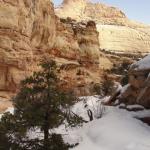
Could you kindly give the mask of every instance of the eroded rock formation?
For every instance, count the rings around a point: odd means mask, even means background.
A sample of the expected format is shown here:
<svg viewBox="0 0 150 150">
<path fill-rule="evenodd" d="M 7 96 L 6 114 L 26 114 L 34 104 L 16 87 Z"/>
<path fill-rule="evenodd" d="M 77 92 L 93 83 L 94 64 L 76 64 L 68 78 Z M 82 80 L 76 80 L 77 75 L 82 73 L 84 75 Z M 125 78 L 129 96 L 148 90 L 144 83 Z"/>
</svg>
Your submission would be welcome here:
<svg viewBox="0 0 150 150">
<path fill-rule="evenodd" d="M 131 65 L 128 72 L 129 81 L 127 82 L 130 82 L 119 91 L 116 91 L 119 93 L 115 95 L 109 100 L 113 100 L 113 101 L 118 99 L 119 101 L 119 103 L 124 103 L 128 105 L 137 104 L 143 105 L 144 107 L 149 108 L 150 108 L 150 55 L 147 56 L 141 60 Z"/>
<path fill-rule="evenodd" d="M 61 19 L 57 18 L 56 27 L 56 38 L 55 43 L 53 49 L 51 53 L 60 66 L 62 83 L 61 83 L 63 88 L 66 89 L 71 89 L 79 95 L 84 95 L 89 94 L 91 93 L 92 85 L 100 80 L 100 69 L 99 65 L 100 61 L 100 54 L 99 47 L 98 32 L 96 31 L 96 27 L 95 22 L 91 21 L 85 22 L 78 22 L 69 18 L 65 19 Z"/>
<path fill-rule="evenodd" d="M 37 62 L 38 56 L 44 53 L 53 47 L 55 36 L 55 16 L 54 12 L 53 5 L 49 0 L 44 1 L 42 0 L 33 1 L 29 0 L 2 0 L 0 3 L 0 82 L 0 91 L 16 92 L 16 88 L 20 81 L 22 79 L 35 69 L 35 65 Z"/>
<path fill-rule="evenodd" d="M 38 69 L 39 69 L 37 65 L 40 60 L 52 58 L 57 62 L 60 67 L 60 78 L 62 87 L 67 90 L 73 90 L 79 95 L 83 95 L 90 94 L 93 86 L 100 81 L 103 74 L 103 70 L 109 69 L 113 66 L 112 61 L 113 59 L 118 62 L 119 56 L 111 59 L 111 55 L 105 55 L 99 48 L 112 51 L 117 50 L 117 52 L 124 51 L 129 52 L 141 52 L 141 46 L 146 52 L 149 51 L 149 33 L 150 32 L 145 32 L 145 28 L 149 31 L 149 27 L 141 24 L 135 23 L 127 19 L 124 13 L 118 9 L 101 4 L 93 4 L 86 0 L 64 0 L 62 7 L 57 9 L 56 12 L 58 16 L 55 15 L 53 4 L 50 0 L 0 0 L 0 106 L 0 110 L 4 109 L 11 105 L 11 102 L 7 101 L 12 96 L 16 93 L 19 88 L 20 81 Z M 100 30 L 98 33 L 96 29 Z M 145 43 L 144 46 L 141 41 Z"/>
<path fill-rule="evenodd" d="M 82 95 L 90 93 L 90 89 L 95 82 L 99 82 L 100 78 L 99 67 L 99 59 L 101 54 L 99 50 L 99 46 L 98 33 L 96 30 L 96 24 L 92 21 L 80 22 L 70 19 L 61 19 L 55 16 L 53 4 L 48 0 L 0 0 L 0 111 L 5 109 L 11 105 L 11 102 L 5 100 L 9 100 L 11 96 L 16 93 L 19 88 L 19 84 L 21 80 L 28 76 L 34 71 L 38 69 L 39 60 L 52 58 L 56 60 L 56 61 L 60 67 L 60 73 L 61 83 L 64 89 L 70 89 L 74 90 L 77 94 Z M 111 62 L 104 56 L 100 57 L 107 61 L 111 67 Z"/>
<path fill-rule="evenodd" d="M 83 61 L 91 63 L 98 63 L 99 65 L 99 53 L 100 55 L 99 48 L 98 33 L 96 30 L 96 26 L 95 22 L 91 21 L 85 22 L 76 22 L 76 21 L 69 18 L 65 19 L 57 19 L 56 32 L 56 38 L 54 48 L 57 52 L 59 57 L 80 61 L 82 62 Z"/>
<path fill-rule="evenodd" d="M 61 6 L 55 9 L 56 14 L 62 18 L 66 18 L 69 17 L 75 19 L 79 21 L 84 20 L 92 20 L 96 22 L 100 22 L 106 24 L 116 24 L 116 23 L 120 24 L 119 21 L 120 23 L 122 19 L 126 18 L 125 14 L 121 11 L 118 9 L 114 7 L 110 7 L 104 4 L 98 3 L 99 4 L 95 4 L 91 2 L 88 0 L 64 0 Z"/>
<path fill-rule="evenodd" d="M 59 17 L 64 18 L 70 17 L 77 20 L 92 20 L 96 22 L 99 33 L 100 49 L 106 50 L 107 51 L 111 51 L 115 53 L 131 53 L 135 54 L 140 53 L 145 53 L 143 54 L 150 52 L 150 26 L 130 20 L 129 20 L 123 12 L 117 8 L 109 6 L 104 4 L 98 3 L 92 3 L 91 1 L 85 0 L 64 0 L 64 1 L 61 6 L 55 9 L 56 13 Z"/>
</svg>

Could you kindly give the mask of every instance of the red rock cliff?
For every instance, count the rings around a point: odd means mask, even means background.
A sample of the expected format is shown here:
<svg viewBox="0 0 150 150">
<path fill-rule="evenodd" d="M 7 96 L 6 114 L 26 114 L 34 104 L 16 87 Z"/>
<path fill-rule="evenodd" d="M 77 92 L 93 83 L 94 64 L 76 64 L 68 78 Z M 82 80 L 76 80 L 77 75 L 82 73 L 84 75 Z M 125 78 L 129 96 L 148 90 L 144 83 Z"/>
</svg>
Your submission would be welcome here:
<svg viewBox="0 0 150 150">
<path fill-rule="evenodd" d="M 71 88 L 76 91 L 79 95 L 83 95 L 90 92 L 90 84 L 99 81 L 99 59 L 100 55 L 99 48 L 98 32 L 96 30 L 96 26 L 93 21 L 85 22 L 76 22 L 75 20 L 65 19 L 60 19 L 55 16 L 53 4 L 48 0 L 0 0 L 0 102 L 1 110 L 9 106 L 8 102 L 2 100 L 7 99 L 13 94 L 17 92 L 20 81 L 29 75 L 37 69 L 37 65 L 41 59 L 46 58 L 53 57 L 60 66 L 61 68 L 61 74 L 62 86 L 67 89 Z"/>
</svg>

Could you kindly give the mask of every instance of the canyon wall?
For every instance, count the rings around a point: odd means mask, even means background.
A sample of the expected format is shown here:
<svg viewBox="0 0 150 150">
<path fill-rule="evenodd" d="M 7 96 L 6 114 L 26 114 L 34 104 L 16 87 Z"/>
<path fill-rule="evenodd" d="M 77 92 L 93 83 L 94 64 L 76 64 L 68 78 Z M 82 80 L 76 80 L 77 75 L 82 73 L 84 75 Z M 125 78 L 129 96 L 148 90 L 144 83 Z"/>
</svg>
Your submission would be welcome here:
<svg viewBox="0 0 150 150">
<path fill-rule="evenodd" d="M 96 30 L 96 26 L 95 22 L 91 21 L 85 23 L 83 22 L 78 22 L 74 20 L 67 18 L 69 19 L 61 19 L 57 18 L 56 21 L 56 38 L 55 43 L 53 49 L 51 53 L 56 61 L 60 66 L 60 72 L 61 84 L 63 88 L 68 90 L 72 90 L 78 95 L 89 95 L 91 92 L 92 85 L 100 81 L 100 69 L 99 65 L 100 61 L 100 55 L 99 46 L 98 33 Z"/>
<path fill-rule="evenodd" d="M 2 0 L 0 3 L 0 82 L 0 89 L 1 91 L 0 96 L 3 97 L 3 94 L 5 91 L 10 92 L 15 92 L 20 81 L 32 72 L 35 68 L 37 61 L 39 55 L 43 54 L 47 51 L 53 47 L 55 36 L 55 17 L 53 5 L 49 0 L 44 1 L 42 0 L 30 1 L 32 0 Z M 9 94 L 4 94 L 6 96 Z"/>
<path fill-rule="evenodd" d="M 38 57 L 39 55 L 43 55 L 48 50 L 53 47 L 55 36 L 55 17 L 53 5 L 49 0 L 44 1 L 42 0 L 33 1 L 29 0 L 2 0 L 0 3 L 0 82 L 0 97 L 5 98 L 9 97 L 9 95 L 16 92 L 19 82 L 31 73 L 36 68 Z"/>
<path fill-rule="evenodd" d="M 131 65 L 128 72 L 128 76 L 129 80 L 127 85 L 126 85 L 121 89 L 114 94 L 114 95 L 110 100 L 111 103 L 113 99 L 114 100 L 119 100 L 119 103 L 124 103 L 128 105 L 137 104 L 142 105 L 146 108 L 150 108 L 150 55 L 147 56 L 139 61 L 136 62 Z"/>
<path fill-rule="evenodd" d="M 60 75 L 61 83 L 64 89 L 71 89 L 79 95 L 83 95 L 90 94 L 90 89 L 95 82 L 99 82 L 100 78 L 100 72 L 99 67 L 100 59 L 99 43 L 98 36 L 99 34 L 96 29 L 96 24 L 92 21 L 80 22 L 70 19 L 62 19 L 55 16 L 54 9 L 52 2 L 49 0 L 0 0 L 0 111 L 5 109 L 11 106 L 11 102 L 7 101 L 15 94 L 19 88 L 19 84 L 21 80 L 30 75 L 34 71 L 39 69 L 38 65 L 41 60 L 53 58 L 57 63 L 59 65 L 61 74 Z M 100 57 L 107 61 L 111 67 L 111 62 L 104 56 Z"/>
<path fill-rule="evenodd" d="M 78 22 L 74 20 L 70 19 L 61 19 L 57 18 L 56 29 L 56 38 L 54 46 L 55 52 L 59 53 L 59 57 L 63 57 L 65 58 L 74 60 L 87 62 L 92 63 L 99 63 L 99 53 L 100 55 L 99 48 L 99 42 L 98 37 L 99 33 L 96 30 L 96 26 L 95 22 L 91 21 L 89 21 L 86 23 L 82 22 Z"/>
<path fill-rule="evenodd" d="M 95 21 L 97 25 L 97 29 L 99 33 L 100 49 L 113 52 L 116 53 L 134 53 L 132 54 L 140 53 L 144 54 L 150 52 L 150 27 L 149 25 L 145 25 L 129 19 L 126 16 L 122 11 L 117 8 L 103 4 L 99 3 L 92 3 L 91 1 L 85 0 L 64 0 L 64 2 L 60 6 L 55 9 L 56 14 L 61 18 L 65 18 L 69 17 L 80 21 L 82 20 L 87 21 L 87 20 L 91 20 Z"/>
<path fill-rule="evenodd" d="M 122 20 L 126 18 L 125 14 L 120 10 L 114 7 L 110 7 L 104 4 L 99 3 L 95 4 L 91 2 L 88 0 L 64 0 L 62 4 L 58 7 L 55 9 L 56 15 L 57 15 L 62 18 L 66 18 L 69 17 L 79 21 L 84 20 L 92 20 L 96 22 L 100 22 L 104 24 L 114 24 L 118 23 L 118 25 L 121 24 Z"/>
<path fill-rule="evenodd" d="M 99 32 L 100 37 L 99 35 L 100 48 L 103 50 L 110 51 L 116 53 L 136 54 L 142 54 L 144 55 L 150 52 L 150 27 L 148 28 L 146 27 L 142 29 L 125 26 L 107 25 L 97 25 L 97 28 Z"/>
<path fill-rule="evenodd" d="M 113 60 L 121 63 L 117 60 L 121 57 L 114 57 L 99 50 L 100 49 L 119 52 L 142 53 L 149 51 L 149 26 L 147 26 L 133 22 L 127 19 L 124 13 L 118 9 L 102 4 L 93 4 L 86 0 L 64 0 L 62 7 L 55 9 L 57 16 L 55 16 L 54 7 L 51 1 L 47 0 L 43 1 L 44 0 L 0 0 L 0 111 L 12 104 L 8 100 L 18 91 L 20 81 L 34 72 L 39 69 L 38 65 L 40 61 L 52 58 L 56 61 L 60 68 L 60 78 L 62 87 L 67 90 L 73 90 L 78 95 L 88 95 L 92 93 L 92 89 L 95 83 L 99 83 L 102 78 L 103 78 L 104 70 L 110 69 L 113 65 Z M 145 31 L 146 28 L 148 32 Z"/>
</svg>

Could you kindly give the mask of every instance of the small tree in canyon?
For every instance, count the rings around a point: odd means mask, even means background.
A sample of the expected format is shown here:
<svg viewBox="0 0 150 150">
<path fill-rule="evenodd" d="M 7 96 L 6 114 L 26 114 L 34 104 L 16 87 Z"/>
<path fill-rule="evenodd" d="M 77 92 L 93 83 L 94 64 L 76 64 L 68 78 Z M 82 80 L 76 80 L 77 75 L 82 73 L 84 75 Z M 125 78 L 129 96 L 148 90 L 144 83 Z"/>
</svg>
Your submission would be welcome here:
<svg viewBox="0 0 150 150">
<path fill-rule="evenodd" d="M 0 124 L 0 138 L 2 138 L 4 142 L 0 141 L 0 145 L 6 144 L 13 150 L 24 150 L 29 149 L 44 150 L 66 150 L 74 145 L 65 144 L 61 135 L 53 132 L 53 129 L 58 127 L 63 124 L 65 124 L 68 126 L 74 127 L 78 125 L 81 125 L 83 121 L 82 118 L 75 114 L 71 111 L 71 107 L 76 103 L 77 99 L 70 93 L 63 92 L 59 87 L 59 80 L 57 77 L 57 66 L 54 61 L 50 60 L 49 62 L 41 63 L 42 71 L 36 72 L 30 77 L 22 81 L 22 87 L 20 91 L 17 95 L 13 100 L 14 108 L 14 113 L 13 115 L 9 113 L 3 115 Z M 41 138 L 35 135 L 35 138 L 31 138 L 30 133 L 34 134 L 37 129 L 45 135 Z"/>
<path fill-rule="evenodd" d="M 114 82 L 110 79 L 109 79 L 107 75 L 104 75 L 103 81 L 99 83 L 94 85 L 93 90 L 94 93 L 95 91 L 95 94 L 99 95 L 101 97 L 107 96 L 111 95 L 114 91 L 115 90 L 114 86 Z"/>
</svg>

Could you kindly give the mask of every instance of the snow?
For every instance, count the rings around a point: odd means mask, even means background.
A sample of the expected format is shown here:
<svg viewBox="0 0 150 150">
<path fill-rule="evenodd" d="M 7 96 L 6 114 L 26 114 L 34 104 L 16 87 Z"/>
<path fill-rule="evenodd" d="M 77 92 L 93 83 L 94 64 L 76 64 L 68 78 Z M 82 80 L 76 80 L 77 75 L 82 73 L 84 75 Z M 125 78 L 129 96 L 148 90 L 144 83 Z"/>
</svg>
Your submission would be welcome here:
<svg viewBox="0 0 150 150">
<path fill-rule="evenodd" d="M 130 66 L 131 70 L 133 68 L 135 70 L 145 70 L 150 69 L 150 55 L 147 56 L 139 61 L 135 63 Z"/>
<path fill-rule="evenodd" d="M 137 105 L 128 105 L 127 108 L 130 109 L 137 108 L 144 109 L 144 107 L 140 105 L 136 104 Z"/>
<path fill-rule="evenodd" d="M 83 100 L 79 102 L 72 108 L 72 111 L 81 116 L 87 121 L 89 121 L 89 118 L 87 114 L 87 110 L 90 109 L 93 113 L 94 117 L 97 118 L 101 112 L 101 110 L 99 108 L 103 109 L 103 107 L 101 103 L 101 102 L 105 102 L 108 101 L 109 97 L 103 97 L 99 98 L 99 96 L 89 96 L 85 97 L 80 97 L 80 100 Z M 84 106 L 87 105 L 87 107 Z"/>
<path fill-rule="evenodd" d="M 82 131 L 83 140 L 78 147 L 75 148 L 75 150 L 92 150 L 90 149 L 97 150 L 149 150 L 150 148 L 150 128 L 145 125 L 139 121 L 130 117 L 131 116 L 122 111 L 118 110 L 110 109 L 109 115 L 105 116 L 101 119 L 99 120 L 95 120 L 85 127 L 84 126 L 84 131 Z"/>
<path fill-rule="evenodd" d="M 124 86 L 123 86 L 121 90 L 121 94 L 125 92 L 126 92 L 126 90 L 132 85 L 128 84 Z"/>
<path fill-rule="evenodd" d="M 137 112 L 130 112 L 114 107 L 107 106 L 102 118 L 97 120 L 96 118 L 94 121 L 84 125 L 81 129 L 73 130 L 73 132 L 70 131 L 69 136 L 67 139 L 72 142 L 75 139 L 78 143 L 80 140 L 80 142 L 79 146 L 75 147 L 74 150 L 150 150 L 150 127 L 134 117 L 149 116 L 150 116 L 150 110 L 146 110 Z M 80 113 L 83 114 L 82 110 L 85 111 L 80 107 L 82 106 L 78 104 L 78 110 L 80 110 Z M 89 96 L 88 98 L 90 102 L 91 101 Z"/>
<path fill-rule="evenodd" d="M 122 86 L 120 83 L 116 82 L 116 86 L 117 86 L 116 92 L 120 92 L 118 91 L 122 90 L 123 87 Z"/>
</svg>

